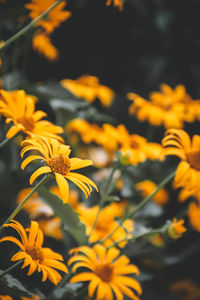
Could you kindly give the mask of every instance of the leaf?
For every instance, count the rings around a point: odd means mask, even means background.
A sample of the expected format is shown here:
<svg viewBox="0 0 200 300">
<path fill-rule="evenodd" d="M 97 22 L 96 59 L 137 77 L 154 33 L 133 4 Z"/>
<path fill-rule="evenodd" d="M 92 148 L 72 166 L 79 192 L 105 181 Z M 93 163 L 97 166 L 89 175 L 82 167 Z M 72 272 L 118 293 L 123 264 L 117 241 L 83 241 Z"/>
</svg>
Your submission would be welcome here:
<svg viewBox="0 0 200 300">
<path fill-rule="evenodd" d="M 25 289 L 25 287 L 16 279 L 12 276 L 8 274 L 2 277 L 0 276 L 0 291 L 3 293 L 10 293 L 8 294 L 14 297 L 19 296 L 30 297 L 34 296 L 32 295 L 34 294 Z M 0 270 L 0 271 L 0 275 L 4 271 Z"/>
<path fill-rule="evenodd" d="M 70 204 L 63 204 L 59 197 L 49 192 L 46 188 L 42 187 L 43 188 L 40 188 L 38 192 L 38 196 L 52 208 L 54 212 L 61 220 L 63 224 L 65 230 L 69 232 L 77 242 L 80 245 L 87 244 L 87 240 L 86 231 L 85 225 L 81 222 L 78 215 L 73 209 Z"/>
</svg>

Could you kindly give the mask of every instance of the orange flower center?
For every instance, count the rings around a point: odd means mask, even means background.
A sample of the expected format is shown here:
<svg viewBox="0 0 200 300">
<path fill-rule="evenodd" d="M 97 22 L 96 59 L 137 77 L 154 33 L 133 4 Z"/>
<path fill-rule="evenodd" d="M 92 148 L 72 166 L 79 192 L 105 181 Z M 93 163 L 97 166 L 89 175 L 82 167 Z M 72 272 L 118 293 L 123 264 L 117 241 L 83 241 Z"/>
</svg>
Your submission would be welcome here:
<svg viewBox="0 0 200 300">
<path fill-rule="evenodd" d="M 111 280 L 113 273 L 113 268 L 110 264 L 106 263 L 105 264 L 101 264 L 96 266 L 95 271 L 95 272 L 103 281 L 107 282 L 111 281 Z"/>
<path fill-rule="evenodd" d="M 31 247 L 30 246 L 25 248 L 27 249 L 25 250 L 27 254 L 31 256 L 32 259 L 39 262 L 40 263 L 44 260 L 44 256 L 42 250 L 42 248 L 40 247 L 35 246 Z"/>
<path fill-rule="evenodd" d="M 197 150 L 189 152 L 186 153 L 187 159 L 190 165 L 195 169 L 200 171 L 200 150 Z"/>
<path fill-rule="evenodd" d="M 26 117 L 22 117 L 17 120 L 17 121 L 22 124 L 25 128 L 26 130 L 31 131 L 33 130 L 35 124 L 35 120 L 31 117 L 27 118 Z"/>
<path fill-rule="evenodd" d="M 54 156 L 49 160 L 48 164 L 52 171 L 60 174 L 64 176 L 67 175 L 70 169 L 70 159 L 68 157 L 64 156 L 61 154 Z"/>
</svg>

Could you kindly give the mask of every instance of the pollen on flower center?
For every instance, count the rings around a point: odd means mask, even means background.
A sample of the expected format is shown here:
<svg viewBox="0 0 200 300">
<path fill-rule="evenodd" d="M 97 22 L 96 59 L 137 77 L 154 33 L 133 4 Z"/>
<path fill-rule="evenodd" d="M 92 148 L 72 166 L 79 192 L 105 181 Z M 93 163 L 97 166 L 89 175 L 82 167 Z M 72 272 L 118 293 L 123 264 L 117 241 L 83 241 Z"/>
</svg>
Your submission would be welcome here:
<svg viewBox="0 0 200 300">
<path fill-rule="evenodd" d="M 191 166 L 195 169 L 200 171 L 200 150 L 196 150 L 196 151 L 187 152 L 186 157 L 187 155 L 187 159 Z"/>
<path fill-rule="evenodd" d="M 52 171 L 60 174 L 64 176 L 67 175 L 67 174 L 70 169 L 70 162 L 69 158 L 61 154 L 54 156 L 49 160 L 48 164 Z"/>
<path fill-rule="evenodd" d="M 27 117 L 22 117 L 18 119 L 18 122 L 22 124 L 25 128 L 26 129 L 30 131 L 32 131 L 34 127 L 35 123 L 34 119 L 32 117 L 26 118 Z"/>
<path fill-rule="evenodd" d="M 111 280 L 113 273 L 113 268 L 110 264 L 106 263 L 107 264 L 101 264 L 96 266 L 95 271 L 95 272 L 103 281 L 107 282 L 111 281 Z"/>
<path fill-rule="evenodd" d="M 32 259 L 39 262 L 40 264 L 44 259 L 44 254 L 43 256 L 42 248 L 40 247 L 34 246 L 32 247 L 28 246 L 30 247 L 26 247 L 26 253 L 31 256 Z"/>
</svg>

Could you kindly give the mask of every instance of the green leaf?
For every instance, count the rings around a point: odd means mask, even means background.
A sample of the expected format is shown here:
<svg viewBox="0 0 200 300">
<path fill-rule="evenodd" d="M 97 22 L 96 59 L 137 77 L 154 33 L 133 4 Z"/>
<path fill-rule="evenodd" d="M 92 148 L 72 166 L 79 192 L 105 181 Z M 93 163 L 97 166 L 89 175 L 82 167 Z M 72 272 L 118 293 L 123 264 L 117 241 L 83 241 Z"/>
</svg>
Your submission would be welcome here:
<svg viewBox="0 0 200 300">
<path fill-rule="evenodd" d="M 63 224 L 65 230 L 69 232 L 77 242 L 80 246 L 81 245 L 87 244 L 87 240 L 86 231 L 85 225 L 81 222 L 78 215 L 73 209 L 70 204 L 63 204 L 59 197 L 53 194 L 43 187 L 41 187 L 38 192 L 38 196 L 51 207 L 54 212 L 61 220 Z"/>
<path fill-rule="evenodd" d="M 0 276 L 0 292 L 5 293 L 10 293 L 8 294 L 14 297 L 18 296 L 21 297 L 21 296 L 28 297 L 32 297 L 33 295 L 34 294 L 25 289 L 25 287 L 16 279 L 12 276 L 8 274 L 2 277 Z M 0 271 L 0 275 L 4 271 L 0 270 Z"/>
</svg>

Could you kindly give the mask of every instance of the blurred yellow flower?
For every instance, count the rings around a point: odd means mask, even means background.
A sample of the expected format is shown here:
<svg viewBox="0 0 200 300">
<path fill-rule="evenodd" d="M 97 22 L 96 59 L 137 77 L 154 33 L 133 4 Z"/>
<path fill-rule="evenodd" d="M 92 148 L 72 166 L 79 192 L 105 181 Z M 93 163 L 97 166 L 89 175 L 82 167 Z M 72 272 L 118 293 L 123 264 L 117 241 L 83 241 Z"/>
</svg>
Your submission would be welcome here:
<svg viewBox="0 0 200 300">
<path fill-rule="evenodd" d="M 128 93 L 127 98 L 133 102 L 129 108 L 129 113 L 136 116 L 141 121 L 147 121 L 151 124 L 157 126 L 163 125 L 167 128 L 183 128 L 185 122 L 192 122 L 196 119 L 200 120 L 200 100 L 194 100 L 187 94 L 184 86 L 180 85 L 176 86 L 174 90 L 169 86 L 163 83 L 160 88 L 162 92 L 155 92 L 151 93 L 149 101 L 146 100 L 138 95 L 134 93 Z"/>
<path fill-rule="evenodd" d="M 63 142 L 63 139 L 56 134 L 62 133 L 63 129 L 59 126 L 57 126 L 46 120 L 40 120 L 48 115 L 44 112 L 39 110 L 35 110 L 36 97 L 27 94 L 22 90 L 10 91 L 6 91 L 2 89 L 0 92 L 0 115 L 3 115 L 6 119 L 6 123 L 14 123 L 7 133 L 7 138 L 11 138 L 19 132 L 24 132 L 28 136 L 32 138 L 39 137 L 47 137 L 56 139 Z"/>
<path fill-rule="evenodd" d="M 30 178 L 30 184 L 32 185 L 36 178 L 42 174 L 51 173 L 55 175 L 55 178 L 58 185 L 63 203 L 67 203 L 69 199 L 69 187 L 68 183 L 66 179 L 70 180 L 80 188 L 83 192 L 86 198 L 89 196 L 92 190 L 91 186 L 98 190 L 94 182 L 85 176 L 84 175 L 72 172 L 74 170 L 89 166 L 93 164 L 91 160 L 84 160 L 77 158 L 69 158 L 70 151 L 70 146 L 60 144 L 57 140 L 49 139 L 25 140 L 22 144 L 24 147 L 21 152 L 22 158 L 26 152 L 31 150 L 35 150 L 41 153 L 43 155 L 33 155 L 29 156 L 22 162 L 21 167 L 23 169 L 31 162 L 36 159 L 43 160 L 46 164 L 46 166 L 41 167 L 32 174 Z"/>
<path fill-rule="evenodd" d="M 86 246 L 80 247 L 70 251 L 70 252 L 76 254 L 68 260 L 68 265 L 74 264 L 72 269 L 75 273 L 79 267 L 89 269 L 71 277 L 70 283 L 81 282 L 89 281 L 88 292 L 89 297 L 93 298 L 96 290 L 96 300 L 104 299 L 107 300 L 111 300 L 114 298 L 113 295 L 114 293 L 116 300 L 124 300 L 123 294 L 134 300 L 140 300 L 136 294 L 141 295 L 142 291 L 140 284 L 137 280 L 130 276 L 130 274 L 134 274 L 138 275 L 140 270 L 134 265 L 129 263 L 130 261 L 128 257 L 124 255 L 120 255 L 120 251 L 115 248 L 110 248 L 108 251 L 103 245 L 95 245 L 92 249 Z"/>
<path fill-rule="evenodd" d="M 114 98 L 114 93 L 111 89 L 104 85 L 101 85 L 98 78 L 94 76 L 88 75 L 82 75 L 82 76 L 75 80 L 68 79 L 64 79 L 61 81 L 61 85 L 68 90 L 77 97 L 80 97 L 84 99 L 88 102 L 91 103 L 97 98 L 99 99 L 102 104 L 106 107 L 110 106 Z"/>
<path fill-rule="evenodd" d="M 124 0 L 107 0 L 106 4 L 107 6 L 111 5 L 112 1 L 113 1 L 113 5 L 119 8 L 120 12 L 121 11 L 123 10 Z"/>
<path fill-rule="evenodd" d="M 190 203 L 188 212 L 188 216 L 190 223 L 195 230 L 199 232 L 200 232 L 200 204 L 197 204 L 193 202 L 191 203 Z"/>
<path fill-rule="evenodd" d="M 56 28 L 63 22 L 67 20 L 71 15 L 71 12 L 63 10 L 66 4 L 66 1 L 63 1 L 48 13 L 48 16 L 38 21 L 35 26 L 41 26 L 48 33 L 52 33 L 54 30 Z M 30 0 L 30 3 L 24 5 L 29 11 L 30 9 L 29 16 L 30 18 L 34 20 L 38 17 L 56 2 L 55 0 Z"/>
<path fill-rule="evenodd" d="M 174 155 L 182 159 L 178 166 L 175 177 L 174 182 L 174 188 L 185 188 L 195 194 L 196 190 L 199 188 L 200 180 L 200 136 L 196 135 L 193 136 L 192 141 L 189 136 L 185 131 L 181 130 L 172 129 L 167 131 L 162 143 L 165 148 L 164 151 L 165 155 Z"/>
<path fill-rule="evenodd" d="M 103 208 L 98 216 L 96 225 L 94 229 L 91 234 L 90 234 L 97 216 L 99 208 L 97 205 L 90 208 L 82 206 L 78 212 L 81 220 L 86 226 L 86 232 L 89 236 L 90 233 L 89 242 L 94 243 L 100 241 L 107 237 L 118 225 L 117 221 L 114 219 L 122 217 L 125 207 L 124 203 L 113 203 Z M 131 237 L 131 233 L 133 230 L 134 224 L 132 220 L 128 219 L 123 222 L 122 226 L 115 231 L 110 238 L 105 241 L 104 245 L 108 246 L 123 239 Z M 119 247 L 123 247 L 128 242 L 124 241 L 119 243 Z"/>
<path fill-rule="evenodd" d="M 10 227 L 16 230 L 21 237 L 21 241 L 14 237 L 9 236 L 3 237 L 0 241 L 1 242 L 9 241 L 15 243 L 21 250 L 15 254 L 11 259 L 13 261 L 23 260 L 24 261 L 22 269 L 30 265 L 29 270 L 27 274 L 28 276 L 32 275 L 35 271 L 42 272 L 42 281 L 44 281 L 48 278 L 53 284 L 57 285 L 62 278 L 60 274 L 54 269 L 62 270 L 64 273 L 68 273 L 67 267 L 62 263 L 63 257 L 59 254 L 55 252 L 48 248 L 43 248 L 42 246 L 44 238 L 42 232 L 39 228 L 37 222 L 31 220 L 31 227 L 25 230 L 19 222 L 12 220 L 10 224 L 5 224 L 4 227 Z"/>
<path fill-rule="evenodd" d="M 171 292 L 172 292 L 175 299 L 186 300 L 196 300 L 200 299 L 200 287 L 196 284 L 190 279 L 184 279 L 173 283 L 170 288 Z"/>
<path fill-rule="evenodd" d="M 58 51 L 54 45 L 51 42 L 50 38 L 46 33 L 42 32 L 36 32 L 33 38 L 32 45 L 33 43 L 33 48 L 39 53 L 43 55 L 51 61 L 53 61 L 57 59 L 59 55 Z"/>
<path fill-rule="evenodd" d="M 13 300 L 13 298 L 11 296 L 7 295 L 0 295 L 0 300 Z"/>
<path fill-rule="evenodd" d="M 178 222 L 176 218 L 173 218 L 172 223 L 169 225 L 168 230 L 168 234 L 172 239 L 176 239 L 182 237 L 182 235 L 187 229 L 183 226 L 184 222 L 183 218 L 182 220 L 181 218 Z"/>
<path fill-rule="evenodd" d="M 149 180 L 145 180 L 145 181 L 140 182 L 135 185 L 136 190 L 140 191 L 142 197 L 145 197 L 151 194 L 157 187 L 157 186 L 154 182 Z M 152 199 L 155 202 L 159 205 L 165 205 L 169 200 L 169 196 L 167 191 L 165 190 L 167 189 L 162 188 L 156 193 Z"/>
</svg>

